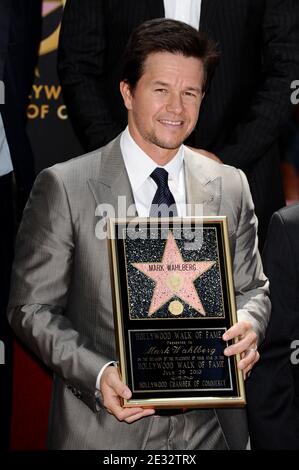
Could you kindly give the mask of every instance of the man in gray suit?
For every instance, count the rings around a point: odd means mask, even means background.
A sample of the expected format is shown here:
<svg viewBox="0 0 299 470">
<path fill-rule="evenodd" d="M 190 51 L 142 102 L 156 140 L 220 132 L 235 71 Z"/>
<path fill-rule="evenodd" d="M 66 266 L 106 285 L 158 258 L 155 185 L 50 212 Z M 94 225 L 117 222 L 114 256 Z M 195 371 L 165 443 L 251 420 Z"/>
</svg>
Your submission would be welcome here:
<svg viewBox="0 0 299 470">
<path fill-rule="evenodd" d="M 119 196 L 125 197 L 127 208 L 133 204 L 139 217 L 152 215 L 152 202 L 166 202 L 178 216 L 192 215 L 196 204 L 202 205 L 204 215 L 226 215 L 228 220 L 238 314 L 238 322 L 224 334 L 224 340 L 238 338 L 238 342 L 225 349 L 225 355 L 242 354 L 238 366 L 246 376 L 259 357 L 256 348 L 264 336 L 269 314 L 268 283 L 263 273 L 257 246 L 256 219 L 246 178 L 240 170 L 221 164 L 191 151 L 181 144 L 196 125 L 201 102 L 217 56 L 214 45 L 203 35 L 190 26 L 173 20 L 159 19 L 146 22 L 135 30 L 127 46 L 123 76 L 120 88 L 128 113 L 128 127 L 120 136 L 99 150 L 43 171 L 38 177 L 24 215 L 18 238 L 9 310 L 9 320 L 15 331 L 55 373 L 49 432 L 49 448 L 57 449 L 244 449 L 248 440 L 247 423 L 244 409 L 180 410 L 160 415 L 152 409 L 121 408 L 121 397 L 130 397 L 131 391 L 121 382 L 116 368 L 109 366 L 116 360 L 107 241 L 96 232 L 101 207 L 109 205 L 117 212 Z"/>
</svg>

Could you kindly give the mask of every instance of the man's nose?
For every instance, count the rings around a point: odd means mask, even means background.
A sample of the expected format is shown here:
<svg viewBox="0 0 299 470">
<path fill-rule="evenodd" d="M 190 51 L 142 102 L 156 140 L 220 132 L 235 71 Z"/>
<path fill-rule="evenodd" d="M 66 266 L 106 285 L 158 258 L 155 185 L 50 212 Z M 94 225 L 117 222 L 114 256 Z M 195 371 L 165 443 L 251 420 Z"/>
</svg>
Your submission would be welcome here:
<svg viewBox="0 0 299 470">
<path fill-rule="evenodd" d="M 169 99 L 167 103 L 167 111 L 170 112 L 177 114 L 183 113 L 182 112 L 184 108 L 183 101 L 182 97 L 180 93 L 171 93 L 169 97 Z"/>
</svg>

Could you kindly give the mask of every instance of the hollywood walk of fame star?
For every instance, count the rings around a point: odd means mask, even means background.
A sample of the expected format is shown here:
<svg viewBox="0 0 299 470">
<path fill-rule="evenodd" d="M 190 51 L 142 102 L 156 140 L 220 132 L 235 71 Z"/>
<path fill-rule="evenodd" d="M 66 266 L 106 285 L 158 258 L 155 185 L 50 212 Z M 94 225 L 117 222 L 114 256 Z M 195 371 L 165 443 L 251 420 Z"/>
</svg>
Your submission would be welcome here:
<svg viewBox="0 0 299 470">
<path fill-rule="evenodd" d="M 150 278 L 156 282 L 149 310 L 149 316 L 151 316 L 167 302 L 175 296 L 182 300 L 202 315 L 205 316 L 206 314 L 200 299 L 194 285 L 194 281 L 214 265 L 216 261 L 200 261 L 196 262 L 192 261 L 184 261 L 171 231 L 169 232 L 161 263 L 132 263 L 133 266 Z"/>
</svg>

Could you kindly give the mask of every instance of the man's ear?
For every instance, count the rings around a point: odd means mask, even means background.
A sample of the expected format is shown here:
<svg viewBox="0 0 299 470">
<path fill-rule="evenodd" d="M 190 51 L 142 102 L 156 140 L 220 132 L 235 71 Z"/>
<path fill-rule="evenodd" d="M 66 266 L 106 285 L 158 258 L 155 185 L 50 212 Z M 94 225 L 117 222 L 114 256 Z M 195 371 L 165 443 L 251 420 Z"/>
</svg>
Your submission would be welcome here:
<svg viewBox="0 0 299 470">
<path fill-rule="evenodd" d="M 125 81 L 121 81 L 120 84 L 120 91 L 124 101 L 124 103 L 127 109 L 130 110 L 132 109 L 132 95 L 131 90 L 129 84 Z"/>
</svg>

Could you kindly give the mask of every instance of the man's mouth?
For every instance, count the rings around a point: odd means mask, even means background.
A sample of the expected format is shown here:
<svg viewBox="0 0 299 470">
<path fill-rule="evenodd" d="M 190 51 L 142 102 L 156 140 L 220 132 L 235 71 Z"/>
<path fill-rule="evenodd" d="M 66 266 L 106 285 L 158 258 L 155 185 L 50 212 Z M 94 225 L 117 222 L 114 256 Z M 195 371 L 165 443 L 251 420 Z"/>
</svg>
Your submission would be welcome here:
<svg viewBox="0 0 299 470">
<path fill-rule="evenodd" d="M 159 122 L 165 125 L 170 126 L 178 127 L 183 125 L 184 121 L 178 120 L 172 120 L 160 119 Z"/>
</svg>

